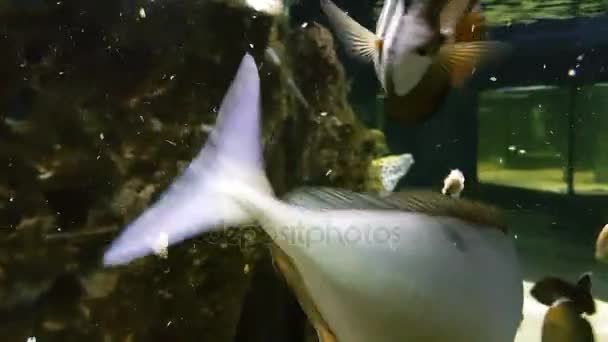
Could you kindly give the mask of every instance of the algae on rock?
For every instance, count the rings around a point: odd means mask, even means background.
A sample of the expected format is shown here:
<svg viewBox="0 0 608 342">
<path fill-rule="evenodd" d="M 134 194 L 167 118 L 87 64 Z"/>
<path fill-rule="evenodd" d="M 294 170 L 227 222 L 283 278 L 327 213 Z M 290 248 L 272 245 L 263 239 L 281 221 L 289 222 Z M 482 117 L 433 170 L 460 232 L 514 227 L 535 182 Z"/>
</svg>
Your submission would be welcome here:
<svg viewBox="0 0 608 342">
<path fill-rule="evenodd" d="M 189 340 L 230 341 L 234 336 L 252 275 L 265 261 L 265 241 L 259 229 L 223 231 L 195 238 L 169 249 L 169 259 L 143 258 L 121 269 L 102 269 L 100 262 L 102 253 L 119 229 L 142 212 L 167 186 L 204 144 L 208 125 L 213 125 L 219 104 L 245 51 L 252 52 L 261 70 L 265 155 L 270 180 L 279 195 L 303 183 L 339 186 L 355 190 L 363 190 L 370 161 L 386 152 L 383 136 L 360 125 L 346 99 L 348 90 L 344 71 L 335 54 L 331 33 L 317 25 L 290 30 L 277 19 L 243 7 L 214 1 L 145 2 L 146 17 L 139 16 L 131 1 L 109 0 L 102 3 L 94 1 L 65 1 L 36 10 L 0 6 L 1 55 L 0 116 L 0 171 L 0 221 L 2 225 L 0 261 L 0 315 L 7 318 L 0 325 L 0 334 L 8 340 L 25 340 L 34 334 L 41 340 L 97 340 L 120 341 Z M 284 62 L 277 68 L 264 61 L 264 51 L 271 40 Z M 302 107 L 286 85 L 288 76 L 299 87 L 310 106 Z"/>
</svg>

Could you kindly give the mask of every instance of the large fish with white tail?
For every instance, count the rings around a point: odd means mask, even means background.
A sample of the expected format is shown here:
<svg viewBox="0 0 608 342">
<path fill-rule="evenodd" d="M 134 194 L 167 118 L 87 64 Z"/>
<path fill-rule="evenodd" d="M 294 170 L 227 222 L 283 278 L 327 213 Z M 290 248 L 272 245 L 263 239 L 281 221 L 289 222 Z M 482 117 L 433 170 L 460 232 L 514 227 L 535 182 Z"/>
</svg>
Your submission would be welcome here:
<svg viewBox="0 0 608 342">
<path fill-rule="evenodd" d="M 452 87 L 461 87 L 475 70 L 507 52 L 509 47 L 506 43 L 484 40 L 484 20 L 478 0 L 385 0 L 384 4 L 376 25 L 376 32 L 373 33 L 355 21 L 329 0 L 320 0 L 322 9 L 337 35 L 351 54 L 367 62 L 372 62 L 379 80 L 385 92 L 385 113 L 407 125 L 422 123 L 428 119 L 441 107 Z"/>
<path fill-rule="evenodd" d="M 260 131 L 261 112 L 259 76 L 254 59 L 246 54 L 221 105 L 217 122 L 200 153 L 160 199 L 125 229 L 104 254 L 104 265 L 120 265 L 155 252 L 159 238 L 170 247 L 192 236 L 223 227 L 257 223 L 269 234 L 278 250 L 290 264 L 285 269 L 295 270 L 290 279 L 296 295 L 307 311 L 326 342 L 332 339 L 343 342 L 395 341 L 512 342 L 522 317 L 523 293 L 521 272 L 513 240 L 502 221 L 498 210 L 482 204 L 426 191 L 396 192 L 384 196 L 337 189 L 308 187 L 294 190 L 281 199 L 276 198 L 265 174 Z"/>
</svg>

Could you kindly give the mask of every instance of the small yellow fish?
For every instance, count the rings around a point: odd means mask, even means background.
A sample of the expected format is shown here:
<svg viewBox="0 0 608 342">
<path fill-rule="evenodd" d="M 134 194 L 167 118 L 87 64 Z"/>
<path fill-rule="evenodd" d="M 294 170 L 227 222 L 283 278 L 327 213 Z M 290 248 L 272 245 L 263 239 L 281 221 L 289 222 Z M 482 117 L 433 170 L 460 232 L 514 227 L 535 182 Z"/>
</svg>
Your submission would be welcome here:
<svg viewBox="0 0 608 342">
<path fill-rule="evenodd" d="M 484 20 L 477 0 L 414 0 L 406 2 L 402 0 L 386 0 L 377 23 L 375 34 L 356 22 L 329 0 L 321 0 L 321 7 L 336 32 L 338 37 L 352 54 L 374 64 L 377 76 L 385 92 L 385 111 L 387 115 L 396 119 L 407 125 L 417 124 L 430 118 L 444 102 L 451 87 L 461 87 L 475 69 L 506 51 L 507 44 L 494 41 L 482 41 L 484 32 Z"/>
<path fill-rule="evenodd" d="M 379 158 L 373 160 L 368 169 L 368 179 L 365 184 L 367 190 L 374 191 L 381 194 L 387 194 L 393 192 L 400 179 L 404 177 L 414 163 L 414 157 L 410 154 L 403 154 L 401 155 L 391 155 Z"/>
<path fill-rule="evenodd" d="M 603 227 L 603 228 L 600 232 L 597 237 L 595 249 L 595 256 L 596 260 L 604 263 L 608 263 L 608 224 Z"/>
<path fill-rule="evenodd" d="M 591 294 L 591 278 L 589 273 L 585 273 L 573 284 L 556 277 L 548 277 L 544 278 L 535 284 L 530 293 L 536 300 L 545 305 L 549 306 L 544 318 L 542 329 L 542 342 L 595 342 L 593 330 L 590 324 L 582 315 L 583 313 L 590 315 L 595 313 L 595 303 Z"/>
</svg>

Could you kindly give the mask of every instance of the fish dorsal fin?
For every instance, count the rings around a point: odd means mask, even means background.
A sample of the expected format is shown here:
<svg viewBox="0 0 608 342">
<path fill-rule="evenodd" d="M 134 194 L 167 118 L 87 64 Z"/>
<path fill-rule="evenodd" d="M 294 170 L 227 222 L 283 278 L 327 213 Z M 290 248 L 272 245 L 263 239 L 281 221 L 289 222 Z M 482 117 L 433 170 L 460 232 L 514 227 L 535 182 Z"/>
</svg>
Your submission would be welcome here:
<svg viewBox="0 0 608 342">
<path fill-rule="evenodd" d="M 451 36 L 454 34 L 456 26 L 460 22 L 464 15 L 468 10 L 471 4 L 471 0 L 448 0 L 441 10 L 439 17 L 440 25 L 440 29 L 443 34 L 447 36 Z"/>
<path fill-rule="evenodd" d="M 348 52 L 353 56 L 364 60 L 368 62 L 372 62 L 376 60 L 381 46 L 381 40 L 373 33 L 361 25 L 351 18 L 330 0 L 320 0 L 321 8 L 328 18 L 338 37 L 346 47 Z"/>
<path fill-rule="evenodd" d="M 581 275 L 578 279 L 576 285 L 579 289 L 585 292 L 590 293 L 592 288 L 591 273 L 590 272 L 586 272 Z"/>
<path fill-rule="evenodd" d="M 404 191 L 394 192 L 384 196 L 373 193 L 358 193 L 347 190 L 319 187 L 307 187 L 294 190 L 283 199 L 292 204 L 308 208 L 321 210 L 340 209 L 367 210 L 396 210 L 419 213 L 434 216 L 440 216 L 456 218 L 482 227 L 494 227 L 506 233 L 507 227 L 503 220 L 502 212 L 497 208 L 477 202 L 459 198 L 454 198 L 430 191 Z"/>
<path fill-rule="evenodd" d="M 451 44 L 447 44 L 442 47 L 435 62 L 439 64 L 443 70 L 450 75 L 452 86 L 457 87 L 462 87 L 466 81 L 473 73 L 478 68 L 483 66 L 488 63 L 497 61 L 500 57 L 505 56 L 510 49 L 510 45 L 506 43 L 495 41 L 476 41 L 472 42 L 462 42 Z"/>
<path fill-rule="evenodd" d="M 393 192 L 384 198 L 385 201 L 395 205 L 401 210 L 426 214 L 432 216 L 440 216 L 456 218 L 480 226 L 497 228 L 506 234 L 508 230 L 503 218 L 503 214 L 501 210 L 495 207 L 478 202 L 461 198 L 455 198 L 431 191 L 412 190 Z"/>
</svg>

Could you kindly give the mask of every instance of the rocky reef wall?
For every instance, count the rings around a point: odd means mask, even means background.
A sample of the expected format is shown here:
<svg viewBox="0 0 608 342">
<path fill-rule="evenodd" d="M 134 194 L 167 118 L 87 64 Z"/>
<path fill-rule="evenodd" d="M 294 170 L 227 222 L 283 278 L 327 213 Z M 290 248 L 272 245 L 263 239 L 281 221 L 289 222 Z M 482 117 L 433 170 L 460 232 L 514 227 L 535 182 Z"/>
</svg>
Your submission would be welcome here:
<svg viewBox="0 0 608 342">
<path fill-rule="evenodd" d="M 168 258 L 147 257 L 119 269 L 103 269 L 100 262 L 103 251 L 121 228 L 153 201 L 200 149 L 214 121 L 219 104 L 245 51 L 251 51 L 259 65 L 262 84 L 265 153 L 268 174 L 279 195 L 301 184 L 335 185 L 362 191 L 370 161 L 386 152 L 383 134 L 362 127 L 347 101 L 348 86 L 329 31 L 313 23 L 304 28 L 290 29 L 283 17 L 271 17 L 238 4 L 219 1 L 159 1 L 151 2 L 108 0 L 100 1 L 0 1 L 0 208 L 0 335 L 7 341 L 24 341 L 31 335 L 42 341 L 231 341 L 237 334 L 242 317 L 244 299 L 250 292 L 273 296 L 250 277 L 269 264 L 262 232 L 258 229 L 224 231 L 190 240 L 170 249 Z M 282 61 L 273 65 L 264 54 L 270 45 Z M 296 95 L 293 84 L 301 91 L 306 105 Z"/>
</svg>

